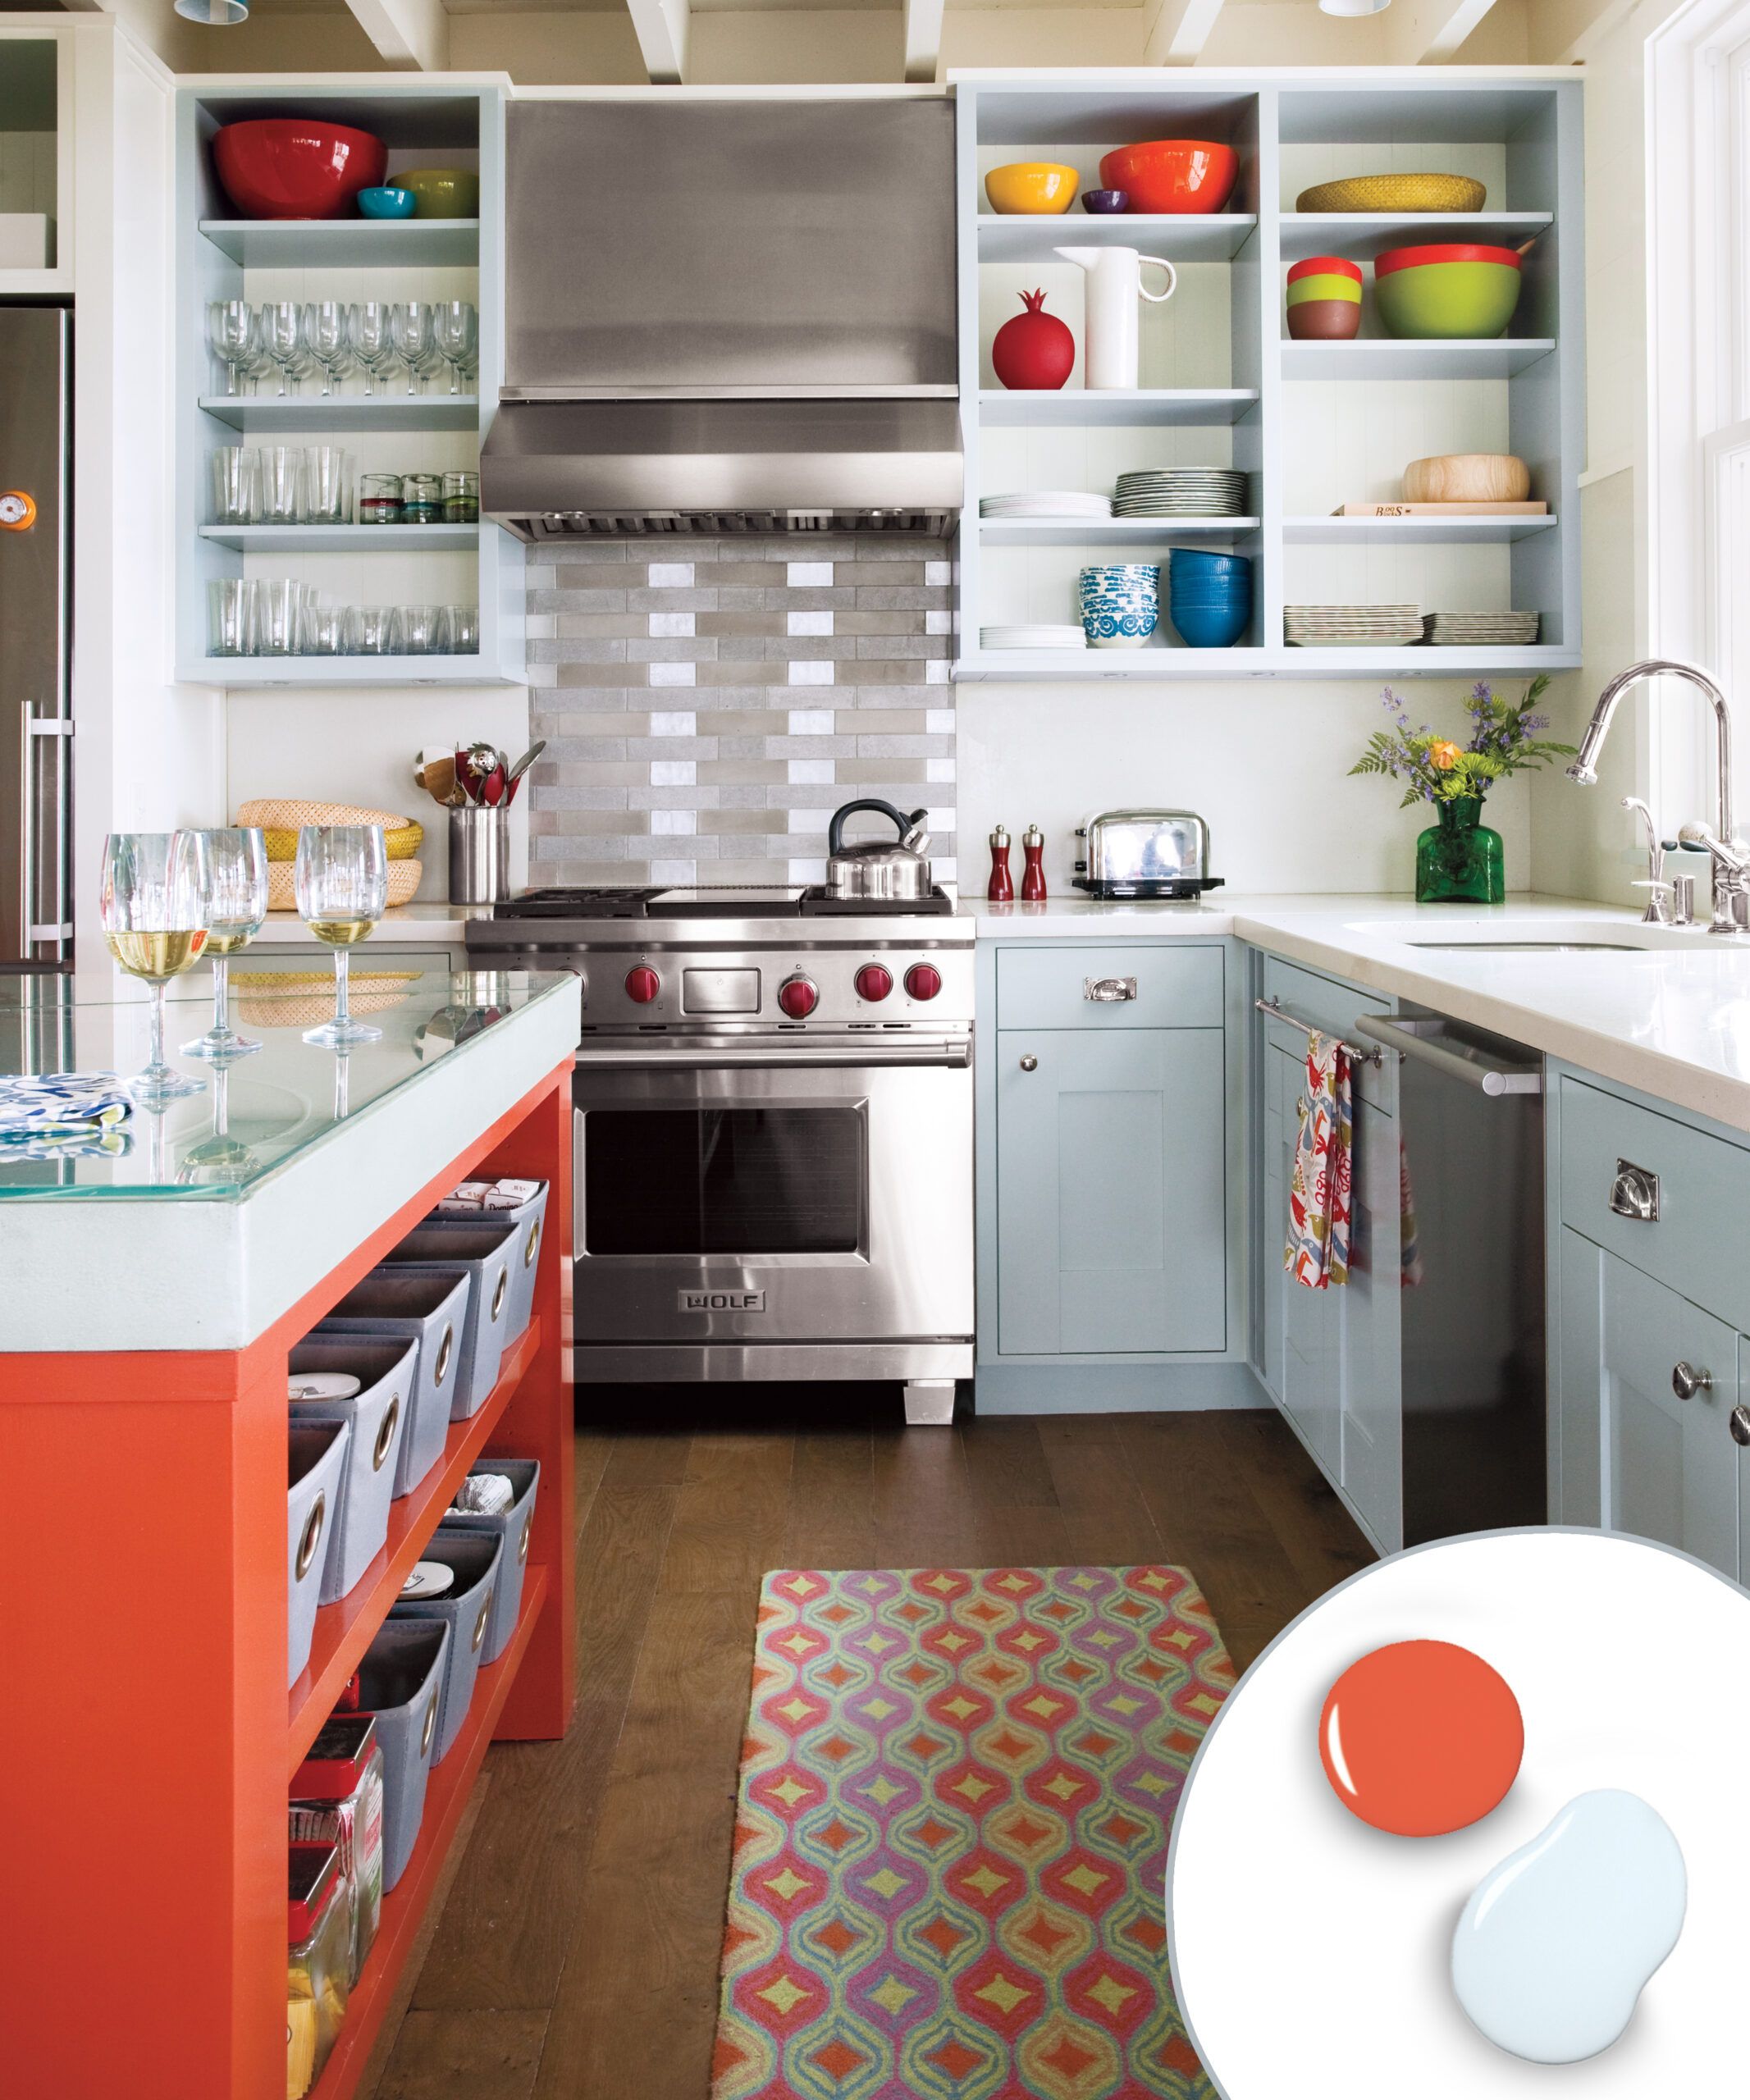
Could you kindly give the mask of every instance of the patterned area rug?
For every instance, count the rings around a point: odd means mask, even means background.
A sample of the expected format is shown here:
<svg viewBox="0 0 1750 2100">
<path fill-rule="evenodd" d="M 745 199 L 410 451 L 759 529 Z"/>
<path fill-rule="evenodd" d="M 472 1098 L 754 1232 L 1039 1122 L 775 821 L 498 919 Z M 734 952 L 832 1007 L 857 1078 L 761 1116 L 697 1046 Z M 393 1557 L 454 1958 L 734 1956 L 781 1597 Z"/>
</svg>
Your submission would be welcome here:
<svg viewBox="0 0 1750 2100">
<path fill-rule="evenodd" d="M 1188 1571 L 1166 1567 L 769 1573 L 761 1586 L 750 1719 L 742 1764 L 712 2100 L 1205 2100 L 1213 2091 L 1187 2040 L 1172 1998 L 1163 1921 L 1167 1833 L 1187 1767 L 1233 1676 L 1218 1631 Z"/>
</svg>

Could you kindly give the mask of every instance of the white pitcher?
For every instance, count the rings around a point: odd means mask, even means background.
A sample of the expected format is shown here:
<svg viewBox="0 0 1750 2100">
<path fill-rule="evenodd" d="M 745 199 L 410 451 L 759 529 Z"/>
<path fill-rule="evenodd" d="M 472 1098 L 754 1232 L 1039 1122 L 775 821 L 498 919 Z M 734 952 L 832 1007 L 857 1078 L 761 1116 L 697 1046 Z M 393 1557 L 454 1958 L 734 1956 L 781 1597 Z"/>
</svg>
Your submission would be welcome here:
<svg viewBox="0 0 1750 2100">
<path fill-rule="evenodd" d="M 1140 317 L 1138 299 L 1163 304 L 1176 290 L 1177 274 L 1172 263 L 1127 247 L 1057 247 L 1053 253 L 1081 267 L 1086 274 L 1083 357 L 1085 390 L 1135 390 L 1139 383 Z M 1143 265 L 1152 264 L 1166 272 L 1166 289 L 1158 294 L 1146 290 L 1140 280 Z"/>
</svg>

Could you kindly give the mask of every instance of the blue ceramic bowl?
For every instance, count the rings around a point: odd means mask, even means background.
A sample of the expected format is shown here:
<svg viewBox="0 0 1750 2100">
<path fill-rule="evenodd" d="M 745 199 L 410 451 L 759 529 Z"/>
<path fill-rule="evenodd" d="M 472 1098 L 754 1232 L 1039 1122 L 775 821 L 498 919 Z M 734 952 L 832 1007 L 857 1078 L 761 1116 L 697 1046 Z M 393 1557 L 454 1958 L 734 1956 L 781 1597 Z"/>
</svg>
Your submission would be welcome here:
<svg viewBox="0 0 1750 2100">
<path fill-rule="evenodd" d="M 1245 631 L 1250 618 L 1250 600 L 1246 603 L 1227 607 L 1184 607 L 1175 602 L 1170 609 L 1171 623 L 1186 646 L 1193 648 L 1217 648 L 1233 646 Z"/>
<path fill-rule="evenodd" d="M 1169 574 L 1173 585 L 1193 582 L 1206 582 L 1217 578 L 1243 578 L 1249 587 L 1252 564 L 1249 557 L 1221 554 L 1209 550 L 1174 548 L 1171 553 Z"/>
<path fill-rule="evenodd" d="M 412 191 L 391 185 L 367 187 L 357 192 L 357 202 L 361 216 L 378 219 L 404 219 L 414 215 L 418 200 Z"/>
<path fill-rule="evenodd" d="M 1090 214 L 1103 215 L 1122 213 L 1128 208 L 1129 192 L 1121 189 L 1096 189 L 1082 194 L 1081 201 L 1085 211 Z"/>
</svg>

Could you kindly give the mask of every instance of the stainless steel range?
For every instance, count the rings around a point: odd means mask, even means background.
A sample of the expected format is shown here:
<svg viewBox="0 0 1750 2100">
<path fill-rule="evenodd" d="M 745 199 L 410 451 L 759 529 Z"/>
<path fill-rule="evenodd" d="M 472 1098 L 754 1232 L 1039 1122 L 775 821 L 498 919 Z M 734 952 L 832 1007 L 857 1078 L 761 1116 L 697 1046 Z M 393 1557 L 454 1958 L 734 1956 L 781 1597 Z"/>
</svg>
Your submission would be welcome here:
<svg viewBox="0 0 1750 2100">
<path fill-rule="evenodd" d="M 973 925 L 938 888 L 910 902 L 852 902 L 821 891 L 632 889 L 528 892 L 468 927 L 468 945 L 482 962 L 576 969 L 585 980 L 583 1030 L 575 1079 L 574 1371 L 588 1381 L 902 1380 L 908 1422 L 948 1421 L 957 1377 L 971 1375 L 974 1294 L 972 1132 Z"/>
</svg>

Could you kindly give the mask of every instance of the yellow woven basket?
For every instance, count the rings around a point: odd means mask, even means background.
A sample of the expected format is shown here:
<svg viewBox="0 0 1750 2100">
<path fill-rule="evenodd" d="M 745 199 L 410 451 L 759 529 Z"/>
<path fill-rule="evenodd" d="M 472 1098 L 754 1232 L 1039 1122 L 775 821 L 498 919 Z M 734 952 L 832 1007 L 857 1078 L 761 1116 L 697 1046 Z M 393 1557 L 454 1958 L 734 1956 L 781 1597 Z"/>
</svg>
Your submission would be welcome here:
<svg viewBox="0 0 1750 2100">
<path fill-rule="evenodd" d="M 238 1018 L 249 1025 L 262 1027 L 306 1027 L 332 1018 L 336 996 L 332 969 L 319 972 L 237 972 L 231 980 Z M 368 972 L 354 966 L 349 973 L 349 1005 L 354 1014 L 364 1015 L 382 1011 L 404 999 L 418 972 Z"/>
<path fill-rule="evenodd" d="M 1473 179 L 1438 173 L 1411 173 L 1348 178 L 1318 185 L 1299 194 L 1295 208 L 1301 212 L 1407 212 L 1460 213 L 1482 211 L 1487 199 L 1486 185 Z"/>
<path fill-rule="evenodd" d="M 241 825 L 263 829 L 269 862 L 288 862 L 295 858 L 298 829 L 307 825 L 377 824 L 384 828 L 386 854 L 391 862 L 410 858 L 418 852 L 424 835 L 422 825 L 404 815 L 357 806 L 292 799 L 256 798 L 240 804 L 235 821 Z"/>
<path fill-rule="evenodd" d="M 423 874 L 423 864 L 418 859 L 391 861 L 388 869 L 387 901 L 391 908 L 410 902 L 417 890 Z M 289 861 L 272 861 L 269 868 L 269 912 L 295 912 L 295 867 Z"/>
</svg>

